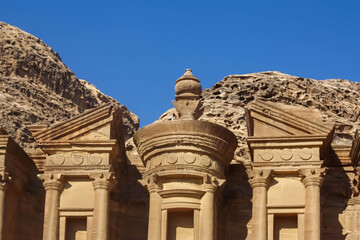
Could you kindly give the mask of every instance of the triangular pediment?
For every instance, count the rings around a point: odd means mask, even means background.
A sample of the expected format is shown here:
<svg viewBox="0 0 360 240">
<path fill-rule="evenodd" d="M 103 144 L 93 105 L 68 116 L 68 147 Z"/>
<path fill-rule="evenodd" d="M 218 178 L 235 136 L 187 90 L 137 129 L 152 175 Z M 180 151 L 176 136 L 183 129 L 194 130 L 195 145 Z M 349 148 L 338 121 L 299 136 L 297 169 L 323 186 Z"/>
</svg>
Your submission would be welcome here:
<svg viewBox="0 0 360 240">
<path fill-rule="evenodd" d="M 30 126 L 29 128 L 33 136 L 38 142 L 57 141 L 73 141 L 77 140 L 81 141 L 106 140 L 110 140 L 114 134 L 111 131 L 121 131 L 122 127 L 121 110 L 111 104 L 107 104 L 90 110 L 86 112 L 68 120 L 49 127 L 39 126 Z M 119 126 L 121 129 L 115 129 L 111 126 Z"/>
<path fill-rule="evenodd" d="M 258 99 L 247 106 L 246 113 L 248 136 L 265 137 L 297 136 L 312 135 L 328 135 L 332 130 L 334 126 L 328 126 L 323 123 L 321 116 L 316 110 L 298 106 L 289 106 L 279 103 L 274 103 Z"/>
</svg>

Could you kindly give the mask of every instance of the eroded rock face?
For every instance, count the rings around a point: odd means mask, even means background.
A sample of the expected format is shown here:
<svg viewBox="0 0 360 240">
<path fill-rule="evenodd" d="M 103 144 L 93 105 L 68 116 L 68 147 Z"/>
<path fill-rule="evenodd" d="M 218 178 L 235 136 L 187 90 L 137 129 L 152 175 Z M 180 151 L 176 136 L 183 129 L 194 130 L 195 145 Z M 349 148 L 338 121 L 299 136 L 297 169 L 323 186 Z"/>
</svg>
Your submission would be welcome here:
<svg viewBox="0 0 360 240">
<path fill-rule="evenodd" d="M 356 129 L 360 127 L 359 116 L 360 112 L 359 108 L 360 104 L 360 84 L 346 80 L 340 79 L 330 79 L 321 81 L 293 76 L 274 71 L 275 72 L 264 72 L 241 75 L 230 75 L 214 85 L 209 89 L 205 89 L 202 93 L 203 113 L 200 119 L 213 122 L 224 126 L 233 131 L 238 138 L 239 144 L 236 153 L 235 160 L 239 162 L 245 162 L 250 161 L 245 140 L 247 136 L 247 132 L 245 114 L 245 109 L 246 105 L 255 99 L 260 98 L 274 102 L 292 106 L 303 106 L 319 112 L 324 122 L 336 124 L 336 130 L 333 144 L 351 145 L 352 137 Z M 161 116 L 159 120 L 170 120 L 175 113 L 174 109 L 171 109 Z"/>
<path fill-rule="evenodd" d="M 78 79 L 74 74 L 61 60 L 60 56 L 38 38 L 6 23 L 0 22 L 0 123 L 17 142 L 28 150 L 34 147 L 34 142 L 28 130 L 27 126 L 33 124 L 41 124 L 50 125 L 58 121 L 62 121 L 74 116 L 88 109 L 110 102 L 115 104 L 119 104 L 116 100 L 102 93 L 94 86 L 84 80 Z M 137 116 L 129 111 L 125 106 L 121 105 L 124 114 L 123 119 L 125 126 L 125 130 L 126 138 L 130 138 L 139 125 L 139 121 Z"/>
</svg>

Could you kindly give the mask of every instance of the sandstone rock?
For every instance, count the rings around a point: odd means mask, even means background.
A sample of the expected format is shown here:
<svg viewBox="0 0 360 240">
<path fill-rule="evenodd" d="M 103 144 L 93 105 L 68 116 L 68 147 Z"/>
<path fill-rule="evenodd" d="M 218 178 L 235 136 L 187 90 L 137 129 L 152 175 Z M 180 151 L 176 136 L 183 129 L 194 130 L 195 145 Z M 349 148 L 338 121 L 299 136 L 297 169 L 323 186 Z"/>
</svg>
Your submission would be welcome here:
<svg viewBox="0 0 360 240">
<path fill-rule="evenodd" d="M 102 93 L 94 86 L 84 80 L 78 79 L 74 74 L 62 61 L 58 53 L 44 43 L 38 38 L 6 23 L 0 22 L 0 123 L 15 140 L 29 151 L 35 145 L 27 126 L 33 124 L 41 124 L 50 125 L 56 122 L 65 120 L 93 107 L 109 102 L 119 104 L 116 100 Z M 125 127 L 126 138 L 131 137 L 138 127 L 139 123 L 138 117 L 126 109 L 125 105 L 121 105 Z"/>
<path fill-rule="evenodd" d="M 202 93 L 203 114 L 199 119 L 213 122 L 224 126 L 233 131 L 238 138 L 239 143 L 235 158 L 237 162 L 246 162 L 250 161 L 246 142 L 247 132 L 245 116 L 245 106 L 257 98 L 265 99 L 273 102 L 282 103 L 291 106 L 300 106 L 319 111 L 324 122 L 336 123 L 336 130 L 333 144 L 351 145 L 353 136 L 356 129 L 360 127 L 359 115 L 360 113 L 360 84 L 342 79 L 330 79 L 321 81 L 293 76 L 275 71 L 240 75 L 230 75 L 214 85 L 209 89 L 205 89 Z M 159 121 L 170 120 L 175 113 L 174 109 L 170 109 L 160 117 Z"/>
</svg>

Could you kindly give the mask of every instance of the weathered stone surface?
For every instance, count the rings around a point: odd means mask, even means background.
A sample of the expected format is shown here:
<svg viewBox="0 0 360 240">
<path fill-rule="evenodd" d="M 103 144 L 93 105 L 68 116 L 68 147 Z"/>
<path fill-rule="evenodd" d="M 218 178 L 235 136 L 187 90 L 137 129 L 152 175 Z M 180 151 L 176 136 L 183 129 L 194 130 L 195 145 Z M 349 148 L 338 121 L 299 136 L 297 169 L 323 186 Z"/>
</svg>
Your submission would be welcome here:
<svg viewBox="0 0 360 240">
<path fill-rule="evenodd" d="M 238 138 L 239 143 L 235 159 L 238 162 L 245 162 L 250 161 L 245 140 L 247 136 L 247 132 L 245 116 L 245 107 L 256 98 L 261 98 L 273 102 L 281 103 L 292 106 L 302 106 L 310 109 L 314 111 L 318 111 L 324 122 L 335 123 L 336 127 L 335 135 L 333 143 L 347 145 L 351 145 L 353 135 L 356 129 L 360 127 L 360 123 L 358 120 L 360 112 L 360 84 L 342 79 L 330 79 L 321 81 L 293 76 L 275 71 L 240 75 L 230 75 L 214 85 L 209 89 L 205 89 L 202 93 L 203 113 L 200 119 L 213 122 L 226 127 L 235 133 Z M 171 109 L 161 116 L 159 120 L 170 120 L 175 113 L 174 109 Z"/>
<path fill-rule="evenodd" d="M 56 122 L 65 120 L 87 110 L 105 103 L 112 102 L 119 104 L 116 100 L 102 93 L 94 86 L 84 80 L 78 79 L 74 74 L 61 60 L 60 56 L 50 47 L 44 43 L 38 38 L 6 23 L 0 22 L 0 123 L 11 136 L 22 146 L 28 148 L 34 147 L 34 141 L 29 133 L 27 126 L 33 124 L 41 124 L 50 125 Z M 121 105 L 124 120 L 126 137 L 129 138 L 138 127 L 139 123 L 136 115 L 127 110 L 125 106 Z"/>
</svg>

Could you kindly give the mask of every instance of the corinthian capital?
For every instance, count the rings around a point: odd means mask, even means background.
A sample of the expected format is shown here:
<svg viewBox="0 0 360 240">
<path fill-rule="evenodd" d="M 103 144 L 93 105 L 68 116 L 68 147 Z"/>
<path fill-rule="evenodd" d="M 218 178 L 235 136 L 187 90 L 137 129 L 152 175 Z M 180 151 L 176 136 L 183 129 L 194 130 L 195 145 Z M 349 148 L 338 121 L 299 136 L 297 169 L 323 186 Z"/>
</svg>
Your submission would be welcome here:
<svg viewBox="0 0 360 240">
<path fill-rule="evenodd" d="M 305 186 L 305 187 L 310 186 L 316 186 L 320 187 L 322 185 L 323 181 L 323 176 L 326 171 L 326 168 L 320 168 L 316 169 L 301 169 L 298 171 L 301 177 L 302 177 L 302 181 Z"/>
<path fill-rule="evenodd" d="M 43 185 L 46 191 L 51 190 L 61 191 L 62 190 L 64 177 L 62 174 L 42 174 L 37 176 L 43 181 Z"/>
<path fill-rule="evenodd" d="M 265 169 L 261 170 L 257 169 L 252 169 L 254 170 L 248 170 L 247 173 L 249 177 L 249 181 L 252 187 L 252 188 L 259 187 L 268 187 L 269 182 L 273 176 L 273 170 L 269 169 Z"/>
<path fill-rule="evenodd" d="M 114 184 L 115 182 L 115 177 L 113 172 L 110 172 L 106 173 L 95 173 L 90 175 L 90 178 L 94 181 L 92 182 L 93 184 L 94 190 L 101 189 L 109 190 Z"/>
</svg>

